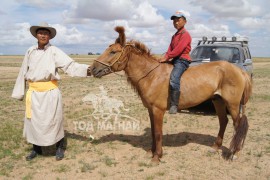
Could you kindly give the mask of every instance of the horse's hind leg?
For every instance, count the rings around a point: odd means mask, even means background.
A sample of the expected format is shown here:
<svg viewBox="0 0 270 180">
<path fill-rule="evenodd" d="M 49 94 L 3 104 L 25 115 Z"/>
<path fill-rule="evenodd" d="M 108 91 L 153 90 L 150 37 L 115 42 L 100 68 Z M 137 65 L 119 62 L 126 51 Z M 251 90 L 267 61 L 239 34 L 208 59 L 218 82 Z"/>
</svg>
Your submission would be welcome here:
<svg viewBox="0 0 270 180">
<path fill-rule="evenodd" d="M 225 131 L 228 123 L 227 111 L 226 110 L 226 105 L 223 99 L 219 96 L 215 96 L 213 100 L 212 101 L 214 105 L 219 121 L 220 128 L 219 129 L 218 135 L 214 144 L 212 147 L 217 151 L 222 145 L 224 134 Z"/>
</svg>

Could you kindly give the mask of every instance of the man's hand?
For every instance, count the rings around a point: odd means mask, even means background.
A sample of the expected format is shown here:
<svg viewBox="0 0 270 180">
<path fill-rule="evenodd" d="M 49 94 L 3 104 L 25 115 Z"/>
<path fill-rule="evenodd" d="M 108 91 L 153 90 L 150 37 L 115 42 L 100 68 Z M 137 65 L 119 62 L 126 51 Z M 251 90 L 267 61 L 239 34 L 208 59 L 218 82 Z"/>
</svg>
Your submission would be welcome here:
<svg viewBox="0 0 270 180">
<path fill-rule="evenodd" d="M 165 56 L 162 57 L 157 60 L 160 62 L 160 63 L 168 61 L 167 60 Z"/>
<path fill-rule="evenodd" d="M 92 74 L 91 69 L 92 69 L 90 65 L 87 69 L 87 76 L 91 76 Z"/>
</svg>

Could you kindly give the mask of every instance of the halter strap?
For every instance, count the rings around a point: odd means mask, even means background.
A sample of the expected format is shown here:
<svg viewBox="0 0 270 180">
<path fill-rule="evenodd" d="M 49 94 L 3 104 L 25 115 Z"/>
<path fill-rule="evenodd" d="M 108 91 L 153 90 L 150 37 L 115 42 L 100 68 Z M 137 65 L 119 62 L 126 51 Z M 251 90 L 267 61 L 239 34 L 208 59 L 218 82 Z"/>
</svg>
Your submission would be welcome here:
<svg viewBox="0 0 270 180">
<path fill-rule="evenodd" d="M 98 60 L 93 60 L 104 65 L 110 68 L 110 70 L 112 66 L 117 62 L 118 62 L 123 53 L 125 48 L 128 46 L 133 46 L 133 44 L 127 43 L 122 49 L 120 54 L 113 63 L 109 64 L 102 62 Z"/>
</svg>

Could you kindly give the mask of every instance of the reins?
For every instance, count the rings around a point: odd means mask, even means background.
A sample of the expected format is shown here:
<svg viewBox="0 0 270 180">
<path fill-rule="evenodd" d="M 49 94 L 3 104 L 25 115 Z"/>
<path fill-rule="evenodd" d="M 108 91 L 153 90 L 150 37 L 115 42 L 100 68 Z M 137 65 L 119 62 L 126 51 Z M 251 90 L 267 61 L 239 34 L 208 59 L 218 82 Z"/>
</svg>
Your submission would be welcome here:
<svg viewBox="0 0 270 180">
<path fill-rule="evenodd" d="M 110 68 L 116 63 L 120 64 L 126 62 L 124 61 L 129 61 L 129 59 L 123 61 L 119 61 L 124 52 L 124 51 L 127 46 L 131 46 L 135 48 L 137 49 L 135 50 L 140 50 L 135 47 L 134 46 L 134 45 L 129 43 L 129 44 L 127 43 L 122 49 L 122 50 L 119 56 L 117 57 L 115 61 L 114 61 L 110 64 L 105 63 L 98 60 L 93 60 L 103 65 L 107 66 L 108 67 L 104 69 L 105 73 L 113 73 L 119 76 L 123 77 L 124 76 L 120 74 L 115 72 Z M 142 79 L 144 78 L 154 70 L 161 64 L 159 62 L 157 65 L 152 68 L 152 65 L 150 69 L 150 70 L 145 73 L 142 77 L 138 78 L 138 79 L 137 83 L 138 82 Z M 127 75 L 127 77 L 131 78 L 131 77 L 135 78 L 140 76 L 137 75 Z"/>
</svg>

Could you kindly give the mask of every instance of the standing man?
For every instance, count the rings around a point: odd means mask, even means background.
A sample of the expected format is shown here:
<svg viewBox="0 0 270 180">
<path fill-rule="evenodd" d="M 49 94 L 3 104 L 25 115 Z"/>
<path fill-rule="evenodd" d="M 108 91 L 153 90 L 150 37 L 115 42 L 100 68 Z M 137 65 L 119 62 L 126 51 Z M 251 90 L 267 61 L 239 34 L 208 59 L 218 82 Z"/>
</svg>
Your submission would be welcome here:
<svg viewBox="0 0 270 180">
<path fill-rule="evenodd" d="M 56 160 L 61 160 L 64 156 L 64 151 L 63 147 L 64 143 L 63 113 L 62 108 L 62 98 L 61 93 L 58 87 L 58 81 L 61 80 L 57 69 L 61 69 L 70 76 L 75 76 L 82 77 L 91 76 L 90 70 L 88 70 L 89 65 L 78 64 L 62 51 L 49 43 L 49 40 L 54 38 L 56 35 L 56 29 L 52 27 L 49 27 L 47 23 L 42 23 L 38 26 L 32 26 L 30 29 L 31 34 L 37 39 L 37 44 L 29 48 L 26 53 L 18 76 L 13 90 L 12 97 L 23 101 L 27 81 L 29 88 L 26 94 L 26 109 L 23 134 L 29 143 L 33 144 L 33 148 L 30 154 L 26 158 L 26 160 L 31 160 L 37 156 L 42 154 L 41 146 L 48 146 L 56 144 Z"/>
<path fill-rule="evenodd" d="M 187 30 L 184 27 L 186 23 L 187 22 L 186 17 L 182 12 L 178 11 L 173 15 L 171 16 L 171 20 L 173 20 L 173 24 L 177 31 L 172 37 L 170 45 L 165 55 L 159 59 L 159 62 L 162 62 L 171 61 L 173 65 L 174 66 L 170 76 L 170 108 L 169 113 L 171 114 L 175 114 L 177 113 L 180 94 L 180 81 L 181 77 L 184 72 L 189 66 L 191 59 L 189 54 L 191 50 L 191 37 Z"/>
</svg>

